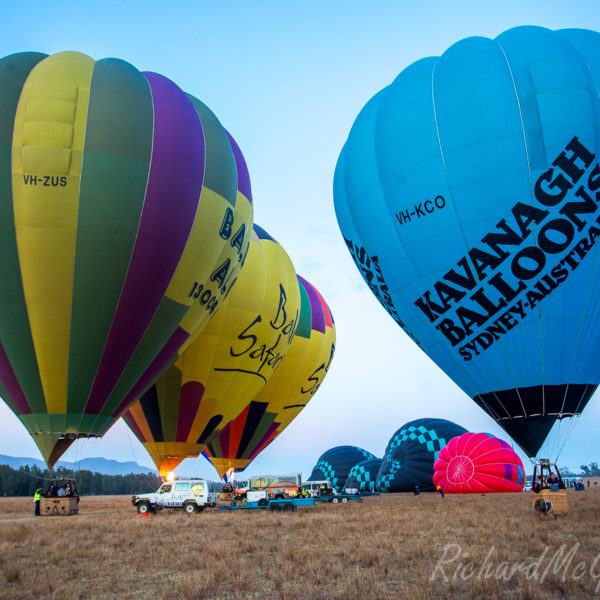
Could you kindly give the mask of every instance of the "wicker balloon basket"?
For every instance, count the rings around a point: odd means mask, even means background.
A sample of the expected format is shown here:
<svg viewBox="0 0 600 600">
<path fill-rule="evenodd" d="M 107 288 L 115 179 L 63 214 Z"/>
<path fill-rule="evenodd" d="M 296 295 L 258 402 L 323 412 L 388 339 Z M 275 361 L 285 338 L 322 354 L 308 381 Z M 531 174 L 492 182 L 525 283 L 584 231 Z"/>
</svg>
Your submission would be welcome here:
<svg viewBox="0 0 600 600">
<path fill-rule="evenodd" d="M 548 489 L 544 489 L 537 493 L 533 493 L 533 500 L 534 508 L 539 517 L 543 519 L 551 517 L 556 517 L 568 514 L 568 507 L 567 492 L 564 488 L 555 491 Z"/>
</svg>

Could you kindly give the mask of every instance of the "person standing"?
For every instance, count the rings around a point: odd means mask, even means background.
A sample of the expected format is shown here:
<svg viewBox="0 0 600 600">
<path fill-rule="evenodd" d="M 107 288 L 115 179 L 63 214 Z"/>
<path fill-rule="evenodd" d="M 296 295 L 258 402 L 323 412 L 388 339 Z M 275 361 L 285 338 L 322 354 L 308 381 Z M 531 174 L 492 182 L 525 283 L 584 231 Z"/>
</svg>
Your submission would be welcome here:
<svg viewBox="0 0 600 600">
<path fill-rule="evenodd" d="M 34 494 L 34 500 L 35 508 L 34 515 L 36 516 L 40 516 L 41 514 L 40 508 L 40 504 L 42 496 L 42 492 L 41 488 L 37 488 Z"/>
<path fill-rule="evenodd" d="M 441 485 L 437 485 L 436 488 L 436 489 L 440 494 L 443 499 L 444 497 L 444 493 L 443 489 Z"/>
</svg>

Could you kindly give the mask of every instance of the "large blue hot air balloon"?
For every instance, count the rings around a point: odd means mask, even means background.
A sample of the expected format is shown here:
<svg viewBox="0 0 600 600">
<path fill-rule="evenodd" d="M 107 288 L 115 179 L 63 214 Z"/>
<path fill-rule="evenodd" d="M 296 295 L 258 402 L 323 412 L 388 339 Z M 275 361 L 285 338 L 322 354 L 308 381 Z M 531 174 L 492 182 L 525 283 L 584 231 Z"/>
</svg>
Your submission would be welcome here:
<svg viewBox="0 0 600 600">
<path fill-rule="evenodd" d="M 438 457 L 440 451 L 451 439 L 468 432 L 464 428 L 448 420 L 433 418 L 423 418 L 406 423 L 392 436 L 387 446 L 376 480 L 376 487 L 382 492 L 412 492 L 417 484 L 422 491 L 433 490 L 433 484 L 434 464 Z"/>
<path fill-rule="evenodd" d="M 556 420 L 580 414 L 600 382 L 600 287 L 597 241 L 600 237 L 600 166 L 596 155 L 600 148 L 600 34 L 586 30 L 551 30 L 527 26 L 509 30 L 494 39 L 471 37 L 456 43 L 440 57 L 425 58 L 411 65 L 366 104 L 355 122 L 337 163 L 334 186 L 336 215 L 346 243 L 367 284 L 394 319 L 433 360 L 531 456 L 536 454 Z"/>
<path fill-rule="evenodd" d="M 331 482 L 333 488 L 340 492 L 342 491 L 351 469 L 358 463 L 368 459 L 375 459 L 374 455 L 364 449 L 354 446 L 337 446 L 327 451 L 320 456 L 307 481 L 318 481 L 327 480 Z"/>
</svg>

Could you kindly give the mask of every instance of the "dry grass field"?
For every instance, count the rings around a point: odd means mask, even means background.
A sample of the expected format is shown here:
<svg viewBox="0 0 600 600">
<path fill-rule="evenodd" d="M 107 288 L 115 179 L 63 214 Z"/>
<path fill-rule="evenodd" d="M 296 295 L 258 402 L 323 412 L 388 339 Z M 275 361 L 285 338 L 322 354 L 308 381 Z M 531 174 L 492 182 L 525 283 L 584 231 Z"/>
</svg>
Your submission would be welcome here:
<svg viewBox="0 0 600 600">
<path fill-rule="evenodd" d="M 93 497 L 81 499 L 79 516 L 34 518 L 32 498 L 0 498 L 0 597 L 4 599 L 185 599 L 281 599 L 518 598 L 535 599 L 600 597 L 600 491 L 569 492 L 570 514 L 556 520 L 540 521 L 532 510 L 532 493 L 481 496 L 391 495 L 367 498 L 362 502 L 304 508 L 290 514 L 255 510 L 235 511 L 207 510 L 189 517 L 181 512 L 166 512 L 149 518 L 137 517 L 128 497 Z"/>
</svg>

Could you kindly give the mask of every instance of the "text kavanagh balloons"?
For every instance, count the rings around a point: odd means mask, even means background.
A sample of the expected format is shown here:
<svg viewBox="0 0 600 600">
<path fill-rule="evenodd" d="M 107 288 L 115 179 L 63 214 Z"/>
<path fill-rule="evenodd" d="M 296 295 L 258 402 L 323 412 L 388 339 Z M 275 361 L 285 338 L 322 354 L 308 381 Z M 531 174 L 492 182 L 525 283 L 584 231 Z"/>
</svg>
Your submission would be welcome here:
<svg viewBox="0 0 600 600">
<path fill-rule="evenodd" d="M 345 241 L 366 282 L 393 318 L 445 372 L 512 436 L 529 455 L 535 455 L 556 420 L 581 413 L 600 381 L 600 285 L 597 242 L 600 236 L 600 167 L 597 157 L 600 146 L 600 33 L 584 30 L 552 31 L 537 27 L 518 27 L 495 38 L 469 37 L 452 46 L 440 57 L 425 58 L 411 65 L 365 106 L 355 122 L 337 164 L 334 188 L 336 213 Z"/>
<path fill-rule="evenodd" d="M 34 438 L 50 467 L 76 437 L 103 435 L 125 407 L 123 402 L 135 385 L 148 386 L 220 303 L 245 257 L 233 226 L 237 205 L 236 150 L 216 117 L 200 102 L 157 73 L 142 73 L 121 59 L 97 60 L 76 52 L 64 52 L 47 57 L 33 52 L 13 55 L 0 60 L 0 394 Z"/>
</svg>

